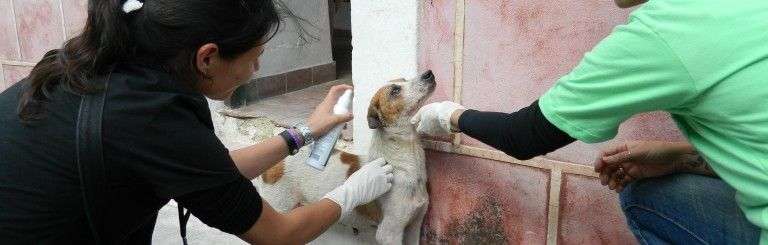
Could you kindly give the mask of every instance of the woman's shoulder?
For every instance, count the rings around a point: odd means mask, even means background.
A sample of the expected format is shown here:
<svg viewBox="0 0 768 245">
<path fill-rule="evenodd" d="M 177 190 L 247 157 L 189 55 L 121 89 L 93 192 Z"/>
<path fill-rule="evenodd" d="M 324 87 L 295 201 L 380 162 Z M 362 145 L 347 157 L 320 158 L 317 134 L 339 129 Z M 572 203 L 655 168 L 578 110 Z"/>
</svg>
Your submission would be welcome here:
<svg viewBox="0 0 768 245">
<path fill-rule="evenodd" d="M 191 84 L 176 80 L 167 72 L 158 66 L 135 64 L 117 64 L 109 76 L 110 82 L 110 87 L 114 87 L 113 84 L 119 89 L 127 89 L 127 92 L 149 92 L 164 93 L 184 95 L 195 97 L 202 97 L 201 94 L 193 89 Z"/>
<path fill-rule="evenodd" d="M 140 124 L 146 124 L 155 120 L 170 120 L 180 124 L 197 124 L 202 123 L 207 126 L 211 124 L 210 113 L 207 101 L 204 96 L 180 82 L 173 80 L 171 76 L 157 68 L 135 65 L 121 65 L 116 67 L 109 77 L 110 82 L 107 91 L 107 99 L 105 105 L 105 120 L 128 120 Z"/>
</svg>

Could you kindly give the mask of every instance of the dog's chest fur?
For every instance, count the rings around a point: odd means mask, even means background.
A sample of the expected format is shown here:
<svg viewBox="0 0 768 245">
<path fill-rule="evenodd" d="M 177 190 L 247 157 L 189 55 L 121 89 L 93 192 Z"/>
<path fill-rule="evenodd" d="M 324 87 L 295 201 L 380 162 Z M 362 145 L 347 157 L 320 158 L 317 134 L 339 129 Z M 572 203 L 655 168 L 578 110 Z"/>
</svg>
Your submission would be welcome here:
<svg viewBox="0 0 768 245">
<path fill-rule="evenodd" d="M 399 195 L 405 194 L 406 196 L 397 198 L 417 199 L 417 203 L 427 199 L 426 186 L 426 180 L 425 154 L 421 144 L 415 133 L 395 135 L 379 131 L 375 131 L 373 135 L 372 145 L 369 151 L 369 160 L 383 158 L 394 167 L 394 173 L 393 190 L 392 194 Z"/>
</svg>

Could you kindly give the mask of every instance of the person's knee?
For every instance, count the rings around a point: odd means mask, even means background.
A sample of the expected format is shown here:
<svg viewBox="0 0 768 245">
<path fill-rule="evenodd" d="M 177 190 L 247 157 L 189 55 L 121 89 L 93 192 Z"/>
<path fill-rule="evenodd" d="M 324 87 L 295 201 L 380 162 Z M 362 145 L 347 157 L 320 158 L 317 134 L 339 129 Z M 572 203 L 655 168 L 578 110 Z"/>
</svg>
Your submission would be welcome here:
<svg viewBox="0 0 768 245">
<path fill-rule="evenodd" d="M 642 229 L 642 225 L 639 223 L 643 221 L 638 218 L 642 210 L 638 206 L 638 201 L 640 201 L 644 198 L 638 197 L 637 188 L 637 182 L 626 185 L 622 192 L 619 193 L 619 197 L 621 209 L 624 216 L 625 216 L 628 227 L 635 237 L 640 244 L 650 244 L 646 239 L 646 234 L 647 232 Z"/>
<path fill-rule="evenodd" d="M 644 179 L 628 184 L 620 194 L 620 199 L 621 205 L 624 210 L 632 206 L 644 206 L 652 208 L 661 203 L 666 205 L 675 204 L 686 204 L 696 200 L 707 199 L 707 197 L 712 195 L 725 196 L 732 195 L 731 189 L 719 180 L 703 176 L 687 174 L 675 174 L 657 178 Z M 715 186 L 722 188 L 711 188 Z"/>
<path fill-rule="evenodd" d="M 628 194 L 633 187 L 634 186 L 634 182 L 633 182 L 625 185 L 623 190 L 620 192 L 619 193 L 619 197 L 622 202 L 627 198 L 631 197 L 632 196 Z"/>
<path fill-rule="evenodd" d="M 681 244 L 696 243 L 703 241 L 717 241 L 722 240 L 722 234 L 731 234 L 729 239 L 735 239 L 733 234 L 741 240 L 747 234 L 760 234 L 759 229 L 755 227 L 755 231 L 739 229 L 741 222 L 752 227 L 741 214 L 740 209 L 736 206 L 734 196 L 736 191 L 721 180 L 705 176 L 686 174 L 677 174 L 655 178 L 645 179 L 628 184 L 619 195 L 620 203 L 623 213 L 631 230 L 642 243 L 654 244 L 654 241 L 670 241 Z"/>
<path fill-rule="evenodd" d="M 644 187 L 643 185 L 639 185 L 636 181 L 625 186 L 622 192 L 619 193 L 619 197 L 620 203 L 622 210 L 626 213 L 629 208 L 633 206 L 638 204 L 638 202 L 644 200 L 640 196 L 642 192 L 637 190 Z"/>
<path fill-rule="evenodd" d="M 620 204 L 622 211 L 630 225 L 633 225 L 638 217 L 641 216 L 651 210 L 657 205 L 664 205 L 658 202 L 663 202 L 669 198 L 665 197 L 667 193 L 662 193 L 662 189 L 666 188 L 663 180 L 655 179 L 646 179 L 627 184 L 623 190 L 619 195 Z"/>
</svg>

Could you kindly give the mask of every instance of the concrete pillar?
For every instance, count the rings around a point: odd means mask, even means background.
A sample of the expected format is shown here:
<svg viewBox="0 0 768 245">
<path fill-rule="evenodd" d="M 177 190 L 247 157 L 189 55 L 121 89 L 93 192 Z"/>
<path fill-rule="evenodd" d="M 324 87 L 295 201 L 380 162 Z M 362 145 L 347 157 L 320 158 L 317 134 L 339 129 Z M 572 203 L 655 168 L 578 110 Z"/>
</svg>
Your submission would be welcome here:
<svg viewBox="0 0 768 245">
<path fill-rule="evenodd" d="M 361 154 L 366 154 L 370 143 L 371 131 L 368 127 L 366 115 L 370 100 L 374 92 L 388 81 L 397 78 L 403 77 L 407 78 L 415 76 L 418 72 L 417 54 L 418 36 L 418 17 L 420 0 L 393 0 L 381 1 L 353 0 L 351 10 L 352 32 L 352 43 L 353 47 L 352 58 L 353 82 L 355 87 L 354 108 L 354 136 L 355 150 Z"/>
</svg>

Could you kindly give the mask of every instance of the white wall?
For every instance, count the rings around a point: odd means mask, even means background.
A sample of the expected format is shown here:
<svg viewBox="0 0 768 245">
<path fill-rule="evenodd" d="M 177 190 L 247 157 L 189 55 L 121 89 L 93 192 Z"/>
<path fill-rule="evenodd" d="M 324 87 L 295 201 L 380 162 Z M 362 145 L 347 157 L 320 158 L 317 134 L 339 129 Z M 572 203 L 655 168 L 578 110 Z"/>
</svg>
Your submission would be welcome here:
<svg viewBox="0 0 768 245">
<path fill-rule="evenodd" d="M 255 77 L 263 77 L 288 72 L 296 70 L 330 63 L 333 61 L 332 55 L 328 4 L 328 0 L 282 0 L 294 14 L 305 19 L 315 27 L 313 27 L 304 23 L 305 29 L 318 39 L 305 43 L 300 40 L 297 27 L 293 21 L 289 19 L 285 19 L 281 24 L 280 31 L 266 46 L 265 52 L 260 60 L 261 69 Z"/>
<path fill-rule="evenodd" d="M 371 131 L 368 127 L 366 116 L 369 102 L 374 92 L 388 81 L 395 78 L 416 76 L 418 67 L 417 61 L 418 21 L 419 0 L 388 0 L 384 1 L 352 0 L 351 18 L 352 24 L 352 59 L 353 81 L 355 86 L 354 109 L 354 137 L 355 149 L 358 153 L 366 154 L 370 144 Z"/>
</svg>

